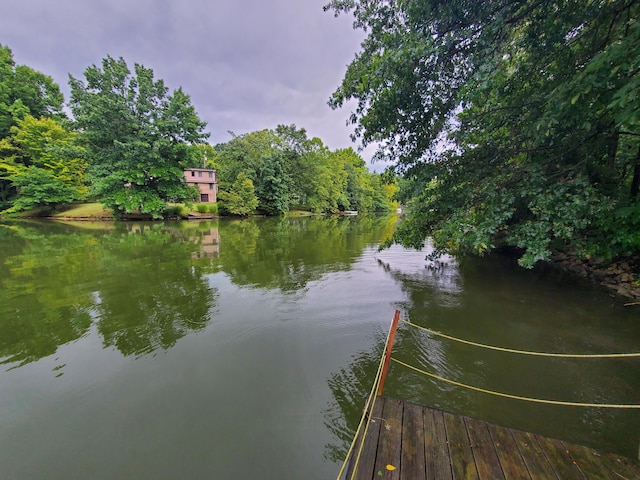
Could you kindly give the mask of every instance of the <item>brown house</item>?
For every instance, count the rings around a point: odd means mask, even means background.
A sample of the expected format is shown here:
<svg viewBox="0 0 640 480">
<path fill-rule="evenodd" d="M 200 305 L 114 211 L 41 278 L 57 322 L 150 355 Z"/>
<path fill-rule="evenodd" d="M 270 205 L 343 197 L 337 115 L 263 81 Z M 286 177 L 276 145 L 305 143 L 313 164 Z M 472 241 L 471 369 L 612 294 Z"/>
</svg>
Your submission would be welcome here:
<svg viewBox="0 0 640 480">
<path fill-rule="evenodd" d="M 217 187 L 218 189 L 216 174 L 216 170 L 203 168 L 192 168 L 184 170 L 185 179 L 188 185 L 194 185 L 198 188 L 200 195 L 199 201 L 202 203 L 215 203 L 217 200 Z"/>
</svg>

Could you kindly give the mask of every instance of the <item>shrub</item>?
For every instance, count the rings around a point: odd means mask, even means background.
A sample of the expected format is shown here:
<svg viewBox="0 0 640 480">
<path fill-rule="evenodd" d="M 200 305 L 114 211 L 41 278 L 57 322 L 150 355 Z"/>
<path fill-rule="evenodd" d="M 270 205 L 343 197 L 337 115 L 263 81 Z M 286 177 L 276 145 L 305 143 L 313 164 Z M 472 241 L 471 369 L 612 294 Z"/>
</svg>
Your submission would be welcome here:
<svg viewBox="0 0 640 480">
<path fill-rule="evenodd" d="M 224 202 L 220 202 L 216 203 L 218 210 L 218 214 L 222 216 L 227 216 L 231 214 Z"/>
<path fill-rule="evenodd" d="M 200 203 L 196 205 L 196 210 L 200 213 L 206 213 L 208 209 L 208 205 L 203 203 Z"/>
<path fill-rule="evenodd" d="M 164 217 L 180 217 L 184 215 L 184 207 L 180 205 L 169 205 L 165 208 L 164 213 Z"/>
</svg>

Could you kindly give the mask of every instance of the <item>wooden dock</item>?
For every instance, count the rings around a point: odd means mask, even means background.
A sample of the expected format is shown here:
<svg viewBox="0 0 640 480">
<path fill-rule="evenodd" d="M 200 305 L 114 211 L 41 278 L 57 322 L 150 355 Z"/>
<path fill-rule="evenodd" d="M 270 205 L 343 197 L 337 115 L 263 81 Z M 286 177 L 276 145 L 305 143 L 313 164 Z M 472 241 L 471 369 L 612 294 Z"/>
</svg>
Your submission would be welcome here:
<svg viewBox="0 0 640 480">
<path fill-rule="evenodd" d="M 369 420 L 370 424 L 358 465 L 355 478 L 368 480 L 399 479 L 415 480 L 426 479 L 485 480 L 536 479 L 568 480 L 579 479 L 627 480 L 640 479 L 640 464 L 630 459 L 530 433 L 498 426 L 424 406 L 379 396 Z M 357 454 L 359 443 L 357 443 L 345 478 L 352 478 L 354 459 Z"/>
</svg>

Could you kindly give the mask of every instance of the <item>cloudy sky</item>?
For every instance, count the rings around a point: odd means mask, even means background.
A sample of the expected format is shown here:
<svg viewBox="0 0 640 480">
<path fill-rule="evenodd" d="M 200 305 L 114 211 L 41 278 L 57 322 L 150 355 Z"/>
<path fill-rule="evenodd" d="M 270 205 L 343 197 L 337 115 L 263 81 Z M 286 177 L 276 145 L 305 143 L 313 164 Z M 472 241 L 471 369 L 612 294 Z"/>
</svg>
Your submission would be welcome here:
<svg viewBox="0 0 640 480">
<path fill-rule="evenodd" d="M 359 49 L 364 33 L 352 29 L 352 18 L 343 15 L 335 19 L 333 12 L 323 12 L 323 0 L 21 0 L 4 9 L 0 18 L 0 42 L 12 49 L 17 64 L 24 64 L 51 76 L 60 86 L 68 101 L 68 74 L 81 79 L 85 69 L 92 64 L 100 65 L 104 56 L 123 57 L 132 69 L 136 62 L 154 70 L 156 78 L 163 79 L 171 90 L 182 85 L 211 134 L 210 143 L 225 142 L 231 138 L 228 131 L 240 134 L 284 124 L 293 124 L 306 129 L 310 137 L 317 136 L 331 149 L 355 146 L 349 138 L 352 128 L 344 125 L 351 108 L 332 111 L 326 101 L 339 84 L 348 64 Z M 361 153 L 368 162 L 372 152 L 368 149 Z"/>
</svg>

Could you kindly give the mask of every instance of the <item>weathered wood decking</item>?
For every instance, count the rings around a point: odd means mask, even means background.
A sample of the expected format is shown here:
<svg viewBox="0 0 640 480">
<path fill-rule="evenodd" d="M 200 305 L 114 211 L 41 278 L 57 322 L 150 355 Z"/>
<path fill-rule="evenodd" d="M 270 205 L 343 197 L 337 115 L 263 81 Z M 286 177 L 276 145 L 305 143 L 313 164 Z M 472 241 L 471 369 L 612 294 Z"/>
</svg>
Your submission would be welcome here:
<svg viewBox="0 0 640 480">
<path fill-rule="evenodd" d="M 382 397 L 377 400 L 369 422 L 371 422 L 355 478 L 368 480 L 397 479 L 417 480 L 424 479 L 478 479 L 482 480 L 539 479 L 565 480 L 582 479 L 625 480 L 640 479 L 640 464 L 625 457 L 597 452 L 592 449 L 530 433 L 493 425 L 486 422 L 452 414 L 424 406 Z M 352 478 L 353 460 L 348 469 L 346 478 Z M 395 470 L 386 469 L 390 464 Z"/>
</svg>

